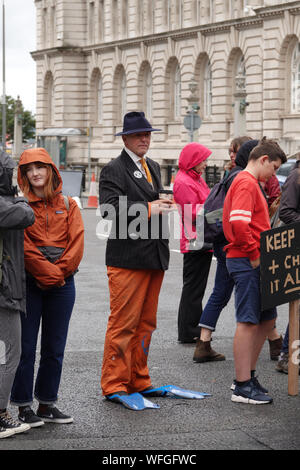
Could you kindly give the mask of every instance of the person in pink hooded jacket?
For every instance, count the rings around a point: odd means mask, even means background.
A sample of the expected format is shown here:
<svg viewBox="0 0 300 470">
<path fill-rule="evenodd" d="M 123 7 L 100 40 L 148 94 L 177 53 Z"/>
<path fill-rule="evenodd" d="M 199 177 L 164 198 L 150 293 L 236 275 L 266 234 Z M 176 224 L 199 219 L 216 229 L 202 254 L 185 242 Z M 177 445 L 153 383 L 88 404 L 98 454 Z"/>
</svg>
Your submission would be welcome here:
<svg viewBox="0 0 300 470">
<path fill-rule="evenodd" d="M 206 161 L 212 152 L 204 146 L 196 142 L 193 142 L 186 145 L 182 150 L 179 157 L 179 170 L 176 176 L 173 189 L 174 195 L 174 199 L 177 205 L 180 216 L 181 224 L 181 230 L 180 249 L 183 254 L 183 285 L 180 303 L 178 313 L 178 341 L 182 343 L 188 343 L 195 342 L 200 333 L 199 320 L 202 313 L 202 301 L 206 286 L 212 258 L 212 251 L 195 250 L 191 250 L 189 246 L 192 239 L 196 238 L 196 217 L 205 201 L 210 191 L 209 187 L 201 176 L 206 166 Z"/>
</svg>

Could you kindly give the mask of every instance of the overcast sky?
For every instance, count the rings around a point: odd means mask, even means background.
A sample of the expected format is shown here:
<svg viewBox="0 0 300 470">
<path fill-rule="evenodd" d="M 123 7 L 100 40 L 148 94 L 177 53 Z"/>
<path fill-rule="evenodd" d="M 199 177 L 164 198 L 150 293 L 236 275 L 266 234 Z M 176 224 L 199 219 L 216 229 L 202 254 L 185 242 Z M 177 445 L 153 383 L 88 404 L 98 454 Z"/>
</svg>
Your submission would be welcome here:
<svg viewBox="0 0 300 470">
<path fill-rule="evenodd" d="M 35 113 L 36 105 L 35 101 L 36 97 L 36 70 L 35 63 L 30 54 L 30 53 L 36 49 L 35 14 L 35 9 L 34 0 L 4 0 L 0 0 L 1 22 L 0 28 L 1 30 L 1 75 L 1 88 L 0 95 L 2 95 L 3 87 L 2 73 L 3 69 L 2 50 L 3 43 L 2 38 L 2 5 L 4 1 L 5 9 L 5 41 L 6 45 L 5 49 L 6 63 L 5 71 L 6 79 L 6 95 L 9 95 L 16 99 L 18 95 L 23 103 L 25 109 L 29 110 Z"/>
</svg>

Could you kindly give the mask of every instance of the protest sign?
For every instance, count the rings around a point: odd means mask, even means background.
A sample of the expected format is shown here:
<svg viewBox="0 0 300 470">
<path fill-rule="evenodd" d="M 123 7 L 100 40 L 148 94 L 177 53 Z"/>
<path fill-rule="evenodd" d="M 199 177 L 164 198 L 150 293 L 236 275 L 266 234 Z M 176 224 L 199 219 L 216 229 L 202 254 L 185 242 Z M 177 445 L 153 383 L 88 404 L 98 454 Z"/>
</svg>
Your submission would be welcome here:
<svg viewBox="0 0 300 470">
<path fill-rule="evenodd" d="M 261 274 L 261 299 L 262 311 L 282 304 L 289 303 L 289 373 L 288 394 L 293 395 L 298 395 L 299 347 L 299 316 L 300 294 L 300 223 L 296 223 L 283 226 L 261 233 L 261 260 L 260 264 Z"/>
</svg>

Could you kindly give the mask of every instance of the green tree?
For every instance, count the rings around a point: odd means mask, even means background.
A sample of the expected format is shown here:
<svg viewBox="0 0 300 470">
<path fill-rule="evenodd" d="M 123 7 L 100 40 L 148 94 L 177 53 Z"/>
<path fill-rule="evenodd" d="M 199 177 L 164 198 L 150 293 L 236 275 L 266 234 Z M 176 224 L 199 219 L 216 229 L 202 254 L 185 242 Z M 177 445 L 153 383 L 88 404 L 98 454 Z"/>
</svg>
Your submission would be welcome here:
<svg viewBox="0 0 300 470">
<path fill-rule="evenodd" d="M 22 106 L 21 112 L 22 118 L 23 141 L 30 139 L 35 137 L 35 127 L 36 123 L 35 116 L 29 111 L 24 109 L 23 104 Z M 16 105 L 16 100 L 10 96 L 6 96 L 6 132 L 8 136 L 8 140 L 13 140 L 14 136 L 14 116 Z M 0 136 L 2 136 L 2 105 L 0 105 Z"/>
</svg>

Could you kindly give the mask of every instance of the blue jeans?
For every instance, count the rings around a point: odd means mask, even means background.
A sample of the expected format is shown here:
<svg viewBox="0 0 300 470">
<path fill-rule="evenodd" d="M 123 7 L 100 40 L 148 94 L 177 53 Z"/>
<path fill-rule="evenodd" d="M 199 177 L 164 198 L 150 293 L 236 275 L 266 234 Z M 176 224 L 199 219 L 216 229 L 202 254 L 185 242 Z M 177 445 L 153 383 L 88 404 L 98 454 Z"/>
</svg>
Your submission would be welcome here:
<svg viewBox="0 0 300 470">
<path fill-rule="evenodd" d="M 281 352 L 286 353 L 288 353 L 289 349 L 289 325 L 288 323 L 286 330 L 283 341 Z"/>
<path fill-rule="evenodd" d="M 234 282 L 227 269 L 226 262 L 226 254 L 223 249 L 227 242 L 220 244 L 214 244 L 214 254 L 217 260 L 217 267 L 215 277 L 214 289 L 205 307 L 201 316 L 199 326 L 214 331 L 219 317 L 223 308 L 226 306 L 230 299 L 234 286 Z"/>
<path fill-rule="evenodd" d="M 75 300 L 75 292 L 74 277 L 70 276 L 63 287 L 55 287 L 48 290 L 42 290 L 37 287 L 34 279 L 27 277 L 27 314 L 21 313 L 22 335 L 22 352 L 11 393 L 11 403 L 20 406 L 31 405 L 33 400 L 34 368 L 38 335 L 41 322 L 41 337 L 40 360 L 35 386 L 34 395 L 40 403 L 49 404 L 56 403 L 61 376 L 64 353 L 67 337 L 69 323 Z"/>
</svg>

